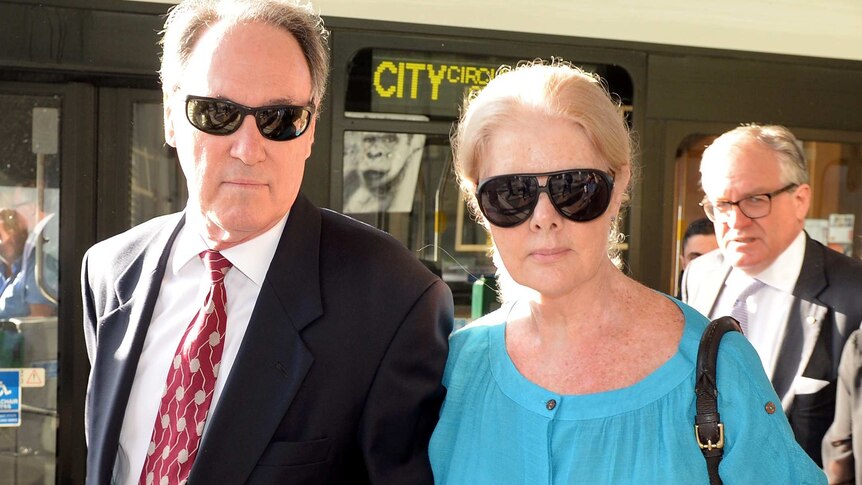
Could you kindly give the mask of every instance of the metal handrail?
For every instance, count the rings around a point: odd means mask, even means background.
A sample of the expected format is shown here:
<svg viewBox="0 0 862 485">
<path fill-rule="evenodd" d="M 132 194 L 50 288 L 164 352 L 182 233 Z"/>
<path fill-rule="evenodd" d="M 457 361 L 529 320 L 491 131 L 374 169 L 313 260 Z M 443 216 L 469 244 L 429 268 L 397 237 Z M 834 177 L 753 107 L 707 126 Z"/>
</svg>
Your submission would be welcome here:
<svg viewBox="0 0 862 485">
<path fill-rule="evenodd" d="M 58 305 L 58 300 L 57 295 L 50 292 L 44 281 L 44 238 L 41 230 L 35 234 L 35 249 L 36 253 L 35 270 L 35 278 L 37 286 L 44 297 L 54 305 Z M 37 152 L 36 157 L 37 162 L 36 166 L 37 170 L 36 179 L 37 203 L 37 214 L 43 214 L 45 205 L 44 201 L 45 183 L 45 155 Z"/>
</svg>

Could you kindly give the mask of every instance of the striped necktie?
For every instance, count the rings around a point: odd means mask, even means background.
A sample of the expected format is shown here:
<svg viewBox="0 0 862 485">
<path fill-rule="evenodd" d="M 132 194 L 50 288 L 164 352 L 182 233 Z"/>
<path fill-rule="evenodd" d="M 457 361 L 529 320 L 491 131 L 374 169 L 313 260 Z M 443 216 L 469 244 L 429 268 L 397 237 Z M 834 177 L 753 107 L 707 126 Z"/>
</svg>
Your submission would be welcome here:
<svg viewBox="0 0 862 485">
<path fill-rule="evenodd" d="M 748 299 L 763 287 L 765 284 L 760 281 L 755 279 L 740 293 L 733 305 L 730 316 L 737 320 L 739 323 L 744 335 L 748 335 L 749 317 L 749 310 Z"/>
</svg>

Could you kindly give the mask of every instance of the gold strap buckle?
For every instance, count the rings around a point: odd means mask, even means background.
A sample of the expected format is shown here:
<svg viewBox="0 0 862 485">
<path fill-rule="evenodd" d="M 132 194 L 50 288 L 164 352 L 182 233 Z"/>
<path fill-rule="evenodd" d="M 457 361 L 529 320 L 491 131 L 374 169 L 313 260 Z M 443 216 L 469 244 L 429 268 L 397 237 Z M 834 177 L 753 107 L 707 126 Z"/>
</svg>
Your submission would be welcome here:
<svg viewBox="0 0 862 485">
<path fill-rule="evenodd" d="M 696 439 L 698 444 L 701 449 L 705 449 L 710 451 L 714 449 L 722 449 L 724 446 L 724 432 L 723 423 L 718 423 L 719 434 L 719 438 L 718 443 L 713 444 L 711 440 L 707 440 L 706 444 L 702 443 L 699 433 L 699 426 L 695 424 L 695 431 Z"/>
</svg>

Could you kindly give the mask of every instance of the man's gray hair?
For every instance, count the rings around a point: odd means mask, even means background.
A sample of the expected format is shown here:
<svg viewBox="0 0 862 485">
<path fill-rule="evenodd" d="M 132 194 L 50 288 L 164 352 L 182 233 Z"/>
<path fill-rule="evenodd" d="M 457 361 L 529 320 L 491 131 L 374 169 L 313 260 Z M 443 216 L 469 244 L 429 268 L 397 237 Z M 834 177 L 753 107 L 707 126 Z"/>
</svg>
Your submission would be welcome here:
<svg viewBox="0 0 862 485">
<path fill-rule="evenodd" d="M 223 21 L 233 24 L 258 22 L 283 29 L 289 33 L 297 40 L 306 59 L 311 76 L 312 86 L 312 105 L 319 106 L 325 94 L 330 69 L 327 31 L 320 16 L 314 12 L 310 4 L 302 0 L 185 0 L 170 9 L 166 20 L 161 41 L 163 52 L 160 71 L 163 93 L 166 99 L 180 89 L 179 82 L 198 40 L 207 29 L 218 22 Z"/>
<path fill-rule="evenodd" d="M 800 141 L 786 127 L 778 125 L 769 125 L 747 124 L 736 128 L 721 135 L 704 151 L 703 157 L 705 160 L 714 147 L 726 148 L 731 145 L 736 145 L 743 141 L 757 141 L 776 153 L 780 164 L 781 176 L 784 183 L 788 184 L 792 183 L 798 185 L 809 183 L 809 174 L 807 162 Z"/>
</svg>

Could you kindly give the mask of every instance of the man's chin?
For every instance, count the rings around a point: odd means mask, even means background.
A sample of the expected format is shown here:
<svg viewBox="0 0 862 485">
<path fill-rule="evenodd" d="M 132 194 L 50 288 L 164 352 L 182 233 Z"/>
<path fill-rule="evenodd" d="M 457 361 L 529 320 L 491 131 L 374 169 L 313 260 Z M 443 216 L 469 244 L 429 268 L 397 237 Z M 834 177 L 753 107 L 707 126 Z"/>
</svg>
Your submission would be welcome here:
<svg viewBox="0 0 862 485">
<path fill-rule="evenodd" d="M 758 273 L 768 265 L 764 265 L 764 258 L 758 255 L 745 252 L 726 251 L 725 254 L 726 261 L 736 268 L 747 274 L 754 274 Z"/>
<path fill-rule="evenodd" d="M 246 214 L 234 214 L 217 218 L 209 218 L 206 227 L 207 235 L 210 240 L 223 248 L 233 246 L 254 238 L 264 233 L 275 225 L 281 218 L 276 218 L 268 219 L 254 216 L 259 216 L 259 214 Z"/>
</svg>

